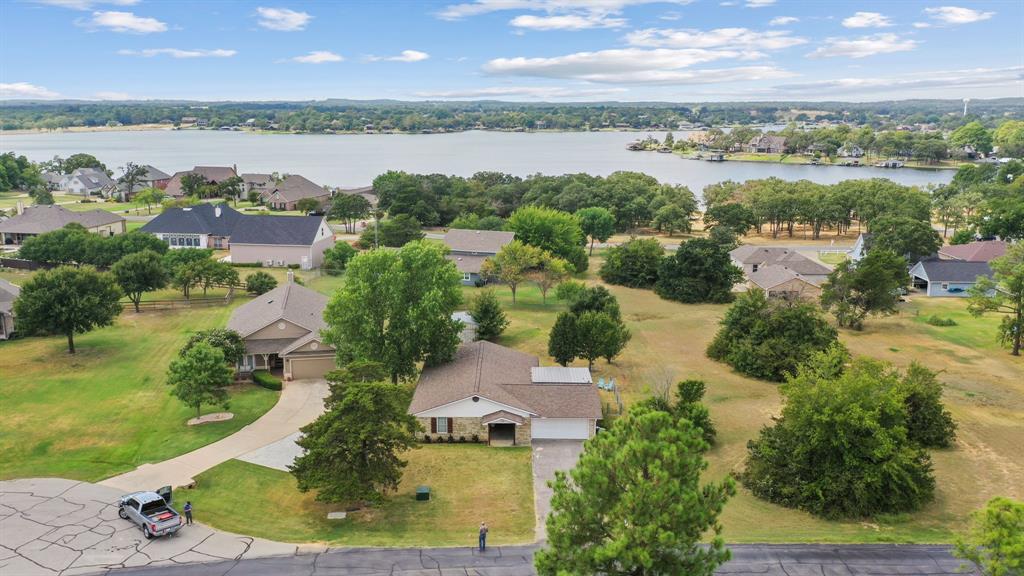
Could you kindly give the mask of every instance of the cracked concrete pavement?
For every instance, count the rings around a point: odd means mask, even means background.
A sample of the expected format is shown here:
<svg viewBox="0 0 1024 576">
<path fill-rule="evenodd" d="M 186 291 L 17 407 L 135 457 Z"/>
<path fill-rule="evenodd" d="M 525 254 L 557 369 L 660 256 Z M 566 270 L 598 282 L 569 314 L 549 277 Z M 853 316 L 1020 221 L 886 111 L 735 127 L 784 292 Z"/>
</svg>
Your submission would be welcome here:
<svg viewBox="0 0 1024 576">
<path fill-rule="evenodd" d="M 54 479 L 15 480 L 0 482 L 0 576 L 66 576 L 101 573 L 117 568 L 188 564 L 296 554 L 297 546 L 221 532 L 199 524 L 183 528 L 175 536 L 146 540 L 136 525 L 118 517 L 117 502 L 122 490 L 78 481 Z"/>
<path fill-rule="evenodd" d="M 524 576 L 533 575 L 532 556 L 538 545 L 491 547 L 483 554 L 471 548 L 397 549 L 361 548 L 327 549 L 321 546 L 286 544 L 221 532 L 199 524 L 183 528 L 177 535 L 147 541 L 135 525 L 118 517 L 116 503 L 121 493 L 117 489 L 77 481 L 58 479 L 0 481 L 0 576 L 65 576 L 93 574 L 116 576 L 424 576 Z M 733 545 L 733 559 L 715 573 L 724 576 L 856 576 L 898 574 L 904 576 L 956 576 L 961 563 L 950 555 L 948 546 L 880 545 Z"/>
</svg>

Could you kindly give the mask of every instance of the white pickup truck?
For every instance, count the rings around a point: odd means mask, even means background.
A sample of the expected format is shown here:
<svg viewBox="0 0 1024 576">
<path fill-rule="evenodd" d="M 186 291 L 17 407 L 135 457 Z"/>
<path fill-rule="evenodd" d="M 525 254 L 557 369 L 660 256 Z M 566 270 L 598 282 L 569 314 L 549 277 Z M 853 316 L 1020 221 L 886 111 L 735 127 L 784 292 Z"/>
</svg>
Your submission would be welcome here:
<svg viewBox="0 0 1024 576">
<path fill-rule="evenodd" d="M 182 528 L 184 519 L 171 507 L 172 497 L 171 486 L 166 486 L 155 492 L 138 492 L 126 495 L 121 498 L 119 504 L 119 514 L 120 518 L 129 520 L 139 525 L 147 539 L 167 535 L 172 535 Z"/>
</svg>

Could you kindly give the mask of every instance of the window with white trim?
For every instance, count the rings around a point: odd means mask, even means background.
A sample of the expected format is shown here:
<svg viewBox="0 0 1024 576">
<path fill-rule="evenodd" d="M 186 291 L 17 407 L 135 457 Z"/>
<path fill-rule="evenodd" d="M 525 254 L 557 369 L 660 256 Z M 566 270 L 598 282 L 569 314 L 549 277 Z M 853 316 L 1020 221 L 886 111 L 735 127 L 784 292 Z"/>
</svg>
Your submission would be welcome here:
<svg viewBox="0 0 1024 576">
<path fill-rule="evenodd" d="M 450 432 L 448 429 L 448 418 L 444 417 L 436 418 L 436 432 L 439 434 L 446 434 Z"/>
<path fill-rule="evenodd" d="M 465 281 L 467 282 L 471 280 L 471 274 L 469 273 L 464 273 L 463 276 L 463 281 Z"/>
</svg>

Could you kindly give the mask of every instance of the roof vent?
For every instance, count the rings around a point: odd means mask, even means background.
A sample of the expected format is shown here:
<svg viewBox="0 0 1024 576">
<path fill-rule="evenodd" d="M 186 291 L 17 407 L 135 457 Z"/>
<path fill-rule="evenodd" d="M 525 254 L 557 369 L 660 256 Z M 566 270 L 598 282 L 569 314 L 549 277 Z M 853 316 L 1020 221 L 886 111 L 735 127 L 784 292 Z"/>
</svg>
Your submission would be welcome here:
<svg viewBox="0 0 1024 576">
<path fill-rule="evenodd" d="M 218 218 L 221 216 L 222 210 L 221 206 L 217 205 L 214 210 L 215 217 Z"/>
</svg>

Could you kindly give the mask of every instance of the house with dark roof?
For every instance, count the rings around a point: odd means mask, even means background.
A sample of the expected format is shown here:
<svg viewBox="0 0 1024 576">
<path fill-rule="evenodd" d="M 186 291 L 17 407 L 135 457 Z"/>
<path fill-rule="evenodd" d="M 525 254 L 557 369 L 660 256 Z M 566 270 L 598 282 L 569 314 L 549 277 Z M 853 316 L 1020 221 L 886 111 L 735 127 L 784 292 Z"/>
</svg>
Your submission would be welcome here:
<svg viewBox="0 0 1024 576">
<path fill-rule="evenodd" d="M 0 222 L 0 245 L 21 245 L 27 238 L 60 229 L 71 223 L 82 225 L 88 231 L 105 236 L 126 233 L 125 218 L 121 216 L 105 210 L 99 209 L 78 212 L 69 210 L 59 205 L 41 205 L 22 207 L 19 203 L 17 215 Z"/>
<path fill-rule="evenodd" d="M 319 268 L 323 263 L 324 252 L 335 244 L 334 234 L 323 216 L 293 216 L 243 215 L 233 229 L 230 238 L 230 258 L 233 263 L 250 264 L 260 264 L 264 266 L 297 266 L 303 269 Z"/>
<path fill-rule="evenodd" d="M 367 200 L 372 207 L 376 207 L 378 203 L 379 199 L 375 192 L 374 188 L 371 186 L 363 186 L 365 187 L 351 188 L 352 189 L 339 188 L 335 191 L 339 195 L 357 195 L 362 197 Z"/>
<path fill-rule="evenodd" d="M 323 207 L 331 197 L 330 190 L 314 183 L 301 175 L 292 174 L 287 176 L 279 182 L 274 184 L 261 194 L 261 201 L 272 210 L 296 210 L 298 201 L 307 198 L 316 199 Z"/>
<path fill-rule="evenodd" d="M 757 271 L 747 274 L 747 289 L 758 288 L 764 291 L 769 298 L 788 300 L 792 301 L 798 299 L 818 300 L 821 294 L 820 281 L 808 279 L 801 274 L 783 265 L 760 266 Z"/>
<path fill-rule="evenodd" d="M 966 297 L 970 288 L 976 284 L 979 277 L 992 277 L 992 271 L 987 262 L 973 262 L 957 260 L 929 259 L 918 262 L 909 270 L 913 287 L 924 292 L 927 297 Z"/>
<path fill-rule="evenodd" d="M 238 176 L 235 167 L 215 166 L 196 166 L 191 170 L 178 172 L 173 175 L 168 182 L 165 188 L 165 193 L 169 196 L 178 198 L 185 195 L 182 185 L 182 178 L 188 174 L 197 174 L 203 177 L 207 184 L 214 185 L 233 177 Z"/>
<path fill-rule="evenodd" d="M 799 275 L 802 279 L 817 286 L 826 280 L 831 268 L 821 263 L 811 259 L 790 248 L 749 245 L 744 245 L 730 251 L 730 257 L 734 265 L 742 269 L 745 275 L 749 279 L 751 275 L 769 266 L 777 266 L 788 270 Z"/>
<path fill-rule="evenodd" d="M 965 244 L 943 246 L 938 251 L 938 255 L 939 259 L 956 260 L 970 262 L 990 262 L 992 259 L 1003 256 L 1006 252 L 1009 244 L 1004 241 L 989 240 L 991 241 L 978 241 Z"/>
<path fill-rule="evenodd" d="M 486 341 L 478 341 L 460 346 L 452 362 L 425 368 L 420 377 L 408 411 L 416 417 L 433 440 L 475 437 L 492 445 L 529 445 L 534 439 L 561 439 L 584 440 L 594 435 L 597 421 L 601 416 L 601 403 L 589 369 L 577 367 L 541 367 L 537 357 Z"/>
<path fill-rule="evenodd" d="M 322 340 L 320 333 L 327 326 L 322 317 L 328 301 L 326 296 L 295 283 L 290 272 L 289 281 L 236 308 L 228 321 L 227 328 L 238 332 L 244 340 L 246 351 L 236 370 L 244 375 L 260 369 L 278 373 L 286 380 L 321 378 L 329 371 L 336 368 L 334 348 Z"/>
<path fill-rule="evenodd" d="M 20 294 L 20 288 L 4 279 L 0 279 L 0 340 L 6 340 L 12 337 L 15 331 L 15 321 L 13 311 L 13 304 Z"/>
<path fill-rule="evenodd" d="M 194 248 L 227 249 L 230 245 L 231 235 L 235 227 L 245 216 L 226 204 L 201 203 L 194 206 L 177 208 L 167 208 L 160 214 L 145 224 L 140 230 L 149 233 L 166 242 L 171 249 Z"/>
<path fill-rule="evenodd" d="M 250 173 L 244 173 L 240 175 L 243 181 L 243 188 L 246 194 L 252 191 L 256 191 L 262 194 L 275 184 L 276 182 L 272 174 Z"/>
<path fill-rule="evenodd" d="M 450 229 L 446 234 L 444 240 L 449 249 L 449 253 L 446 257 L 455 263 L 457 268 L 462 275 L 462 284 L 467 285 L 474 285 L 481 281 L 480 271 L 483 263 L 486 259 L 495 255 L 506 245 L 514 239 L 514 232 L 458 229 Z"/>
<path fill-rule="evenodd" d="M 785 149 L 786 138 L 780 136 L 765 134 L 760 134 L 752 138 L 746 145 L 745 150 L 751 153 L 758 153 L 781 154 Z"/>
</svg>

